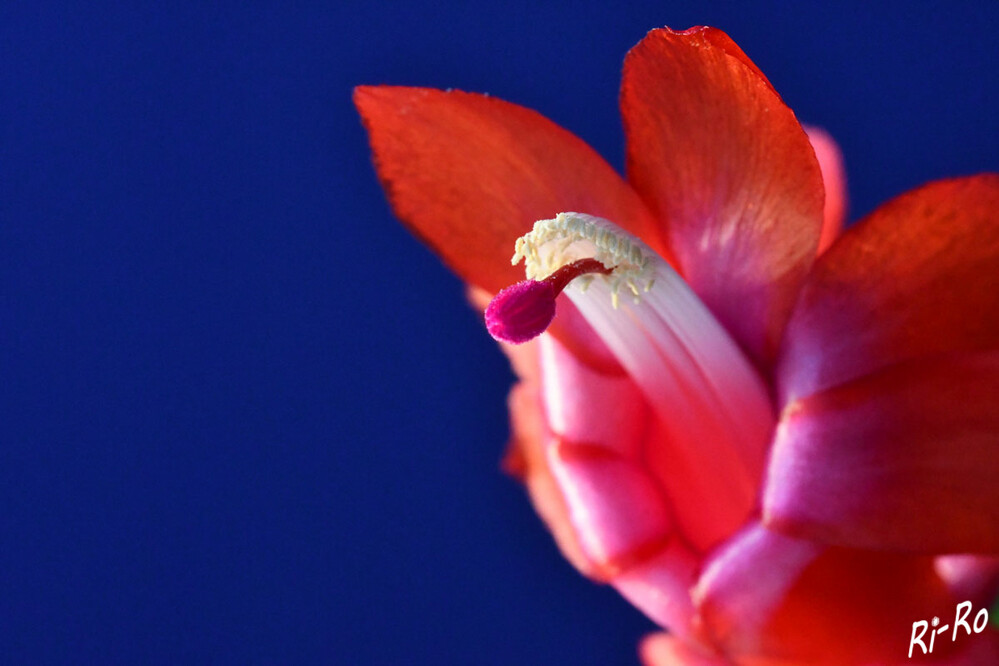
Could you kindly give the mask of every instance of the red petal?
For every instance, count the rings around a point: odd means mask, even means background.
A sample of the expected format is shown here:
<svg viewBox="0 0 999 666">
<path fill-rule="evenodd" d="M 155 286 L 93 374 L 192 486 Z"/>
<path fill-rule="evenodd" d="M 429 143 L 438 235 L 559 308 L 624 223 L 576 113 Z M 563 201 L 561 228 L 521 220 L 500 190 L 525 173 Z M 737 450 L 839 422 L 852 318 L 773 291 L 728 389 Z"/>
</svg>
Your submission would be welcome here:
<svg viewBox="0 0 999 666">
<path fill-rule="evenodd" d="M 629 601 L 662 627 L 667 628 L 673 634 L 686 638 L 691 636 L 691 624 L 694 612 L 689 590 L 695 584 L 701 561 L 681 540 L 675 538 L 653 558 L 634 567 L 615 578 L 612 582 L 615 588 Z"/>
<path fill-rule="evenodd" d="M 723 32 L 701 28 L 679 33 L 666 29 L 654 30 L 627 55 L 620 99 L 627 137 L 628 178 L 666 226 L 669 245 L 679 263 L 679 269 L 699 295 L 746 349 L 764 361 L 771 358 L 803 277 L 815 256 L 822 219 L 822 180 L 817 159 L 800 124 L 767 81 Z"/>
<path fill-rule="evenodd" d="M 649 425 L 650 430 L 644 446 L 645 466 L 658 483 L 671 509 L 678 530 L 698 553 L 706 552 L 725 540 L 758 511 L 758 500 L 764 464 L 747 465 L 746 461 L 725 445 L 726 440 L 715 429 L 704 429 L 704 437 L 687 439 L 669 436 L 669 432 L 660 419 L 654 419 Z M 704 414 L 684 414 L 678 412 L 674 421 L 690 418 L 704 421 Z M 742 483 L 750 470 L 758 470 L 750 481 Z M 764 445 L 769 446 L 769 433 Z"/>
<path fill-rule="evenodd" d="M 538 358 L 546 421 L 550 430 L 556 435 L 571 441 L 598 445 L 622 457 L 633 459 L 638 458 L 643 440 L 647 435 L 650 418 L 649 409 L 639 389 L 627 374 L 604 374 L 578 361 L 575 355 L 549 336 L 543 336 L 537 340 Z"/>
<path fill-rule="evenodd" d="M 999 355 L 999 351 L 899 364 L 883 371 L 792 403 L 785 411 L 776 436 L 766 484 L 764 509 L 767 525 L 801 536 L 841 545 L 932 553 L 999 553 Z"/>
<path fill-rule="evenodd" d="M 823 129 L 807 125 L 805 128 L 819 163 L 823 179 L 825 194 L 823 221 L 818 250 L 819 255 L 823 253 L 841 233 L 845 220 L 847 200 L 846 173 L 841 152 L 832 137 Z"/>
<path fill-rule="evenodd" d="M 816 263 L 790 321 L 778 362 L 777 377 L 783 404 L 897 362 L 939 352 L 968 351 L 999 348 L 999 174 L 986 175 L 934 182 L 893 200 L 850 229 Z"/>
<path fill-rule="evenodd" d="M 764 74 L 729 36 L 721 30 L 708 26 L 697 26 L 684 31 L 676 32 L 674 34 L 689 35 L 697 34 L 706 43 L 723 50 L 730 56 L 737 59 L 754 73 L 759 79 L 765 83 L 776 93 L 771 83 Z"/>
<path fill-rule="evenodd" d="M 931 558 L 827 547 L 772 532 L 758 525 L 741 532 L 708 563 L 694 593 L 706 631 L 729 657 L 740 664 L 782 663 L 781 658 L 795 663 L 848 665 L 904 662 L 913 621 L 953 615 L 956 604 L 934 572 Z M 937 640 L 933 656 L 943 656 L 957 644 Z"/>
<path fill-rule="evenodd" d="M 559 212 L 576 211 L 604 217 L 640 236 L 650 231 L 649 214 L 636 194 L 599 155 L 574 135 L 531 110 L 484 95 L 404 87 L 359 87 L 355 89 L 354 100 L 368 131 L 377 171 L 397 216 L 464 280 L 492 293 L 523 278 L 523 269 L 510 266 L 515 239 L 527 232 L 536 220 L 550 218 Z"/>
</svg>

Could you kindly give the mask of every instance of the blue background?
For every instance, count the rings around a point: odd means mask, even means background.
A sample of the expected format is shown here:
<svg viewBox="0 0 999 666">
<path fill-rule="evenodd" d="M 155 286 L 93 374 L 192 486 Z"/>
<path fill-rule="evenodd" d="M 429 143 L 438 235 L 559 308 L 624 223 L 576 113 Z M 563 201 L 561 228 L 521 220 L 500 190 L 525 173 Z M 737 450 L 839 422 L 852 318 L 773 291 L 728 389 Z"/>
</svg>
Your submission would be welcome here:
<svg viewBox="0 0 999 666">
<path fill-rule="evenodd" d="M 825 126 L 839 139 L 849 167 L 853 219 L 887 198 L 930 179 L 997 168 L 999 3 L 624 3 L 369 3 L 227 3 L 57 4 L 5 1 L 0 13 L 0 663 L 16 663 L 633 664 L 636 640 L 653 626 L 607 588 L 588 583 L 563 562 L 517 484 L 497 470 L 507 433 L 504 400 L 512 375 L 464 300 L 461 285 L 393 220 L 371 169 L 364 134 L 349 100 L 358 83 L 412 84 L 482 91 L 534 108 L 577 133 L 619 167 L 624 153 L 616 100 L 622 56 L 650 27 L 712 24 L 727 30 L 770 78 L 801 119 Z"/>
</svg>

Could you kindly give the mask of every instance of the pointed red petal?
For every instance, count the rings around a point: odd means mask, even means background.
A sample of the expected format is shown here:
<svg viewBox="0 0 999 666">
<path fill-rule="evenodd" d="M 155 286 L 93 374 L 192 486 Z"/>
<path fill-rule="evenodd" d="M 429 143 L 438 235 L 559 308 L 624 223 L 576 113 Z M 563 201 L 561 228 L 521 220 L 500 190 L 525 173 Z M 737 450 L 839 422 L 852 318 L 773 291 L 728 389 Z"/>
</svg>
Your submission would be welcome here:
<svg viewBox="0 0 999 666">
<path fill-rule="evenodd" d="M 666 29 L 654 30 L 626 56 L 620 101 L 627 135 L 628 178 L 667 228 L 667 242 L 679 263 L 680 272 L 743 346 L 764 362 L 771 359 L 801 282 L 815 256 L 822 219 L 822 180 L 818 162 L 803 129 L 769 83 L 723 32 L 702 27 L 679 33 Z"/>
<path fill-rule="evenodd" d="M 825 194 L 822 229 L 819 242 L 818 253 L 822 254 L 841 233 L 845 221 L 847 202 L 846 174 L 842 154 L 833 138 L 823 129 L 812 126 L 805 126 L 806 131 L 819 163 L 823 179 Z"/>
<path fill-rule="evenodd" d="M 787 329 L 778 364 L 777 377 L 783 404 L 897 362 L 933 353 L 999 348 L 999 174 L 985 175 L 934 182 L 889 202 L 863 221 L 847 230 L 829 251 L 820 257 L 808 279 Z"/>
<path fill-rule="evenodd" d="M 956 604 L 933 570 L 932 558 L 829 547 L 772 532 L 757 524 L 736 536 L 708 562 L 693 594 L 707 633 L 732 660 L 740 664 L 802 663 L 826 665 L 904 663 L 913 621 L 953 615 Z M 956 644 L 937 640 L 934 656 L 942 656 Z"/>
<path fill-rule="evenodd" d="M 793 534 L 840 545 L 928 553 L 999 553 L 999 351 L 905 363 L 792 403 L 785 411 L 777 432 L 766 484 L 764 514 L 768 525 Z"/>
<path fill-rule="evenodd" d="M 516 238 L 528 231 L 536 220 L 550 218 L 559 212 L 578 211 L 610 219 L 640 236 L 649 232 L 649 212 L 626 182 L 584 142 L 532 110 L 486 96 L 454 91 L 399 87 L 363 87 L 356 88 L 353 98 L 368 131 L 377 171 L 397 216 L 466 281 L 493 293 L 523 278 L 523 269 L 509 265 Z"/>
</svg>

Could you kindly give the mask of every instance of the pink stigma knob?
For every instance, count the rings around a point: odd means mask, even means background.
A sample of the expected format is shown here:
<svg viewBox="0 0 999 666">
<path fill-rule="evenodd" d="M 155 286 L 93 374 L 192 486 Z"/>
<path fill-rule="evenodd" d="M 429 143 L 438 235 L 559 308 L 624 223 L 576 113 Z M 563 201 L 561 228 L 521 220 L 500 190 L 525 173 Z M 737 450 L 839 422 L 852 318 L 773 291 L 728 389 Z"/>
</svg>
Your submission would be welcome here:
<svg viewBox="0 0 999 666">
<path fill-rule="evenodd" d="M 495 340 L 520 345 L 538 336 L 548 328 L 556 313 L 556 298 L 572 279 L 588 273 L 608 274 L 612 271 L 594 258 L 586 258 L 563 266 L 542 281 L 526 280 L 503 289 L 494 297 L 486 309 L 484 317 L 487 329 Z"/>
<path fill-rule="evenodd" d="M 492 300 L 485 311 L 485 321 L 487 329 L 494 339 L 498 341 L 519 344 L 529 341 L 546 330 L 556 313 L 555 298 L 557 294 L 551 284 L 543 281 L 525 280 L 501 290 Z"/>
</svg>

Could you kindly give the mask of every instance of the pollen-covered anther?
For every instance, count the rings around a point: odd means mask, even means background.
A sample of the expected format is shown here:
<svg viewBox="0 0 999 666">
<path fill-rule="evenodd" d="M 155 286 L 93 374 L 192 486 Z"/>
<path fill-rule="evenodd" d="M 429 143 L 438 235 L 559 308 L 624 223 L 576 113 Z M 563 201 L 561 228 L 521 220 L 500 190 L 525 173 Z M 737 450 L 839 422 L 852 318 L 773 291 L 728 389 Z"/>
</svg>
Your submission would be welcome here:
<svg viewBox="0 0 999 666">
<path fill-rule="evenodd" d="M 630 292 L 633 299 L 638 303 L 641 293 L 650 291 L 655 277 L 654 270 L 650 263 L 651 250 L 638 239 L 628 235 L 606 220 L 585 214 L 568 212 L 558 214 L 555 218 L 536 222 L 532 230 L 517 240 L 512 264 L 525 260 L 525 273 L 529 279 L 541 280 L 558 268 L 582 258 L 591 258 L 614 270 L 605 274 L 613 306 L 617 309 L 620 294 Z M 592 276 L 580 281 L 580 287 L 584 290 L 592 280 Z"/>
<path fill-rule="evenodd" d="M 595 259 L 590 258 L 579 260 L 563 266 L 543 280 L 528 279 L 501 290 L 492 300 L 486 309 L 484 317 L 488 332 L 498 341 L 519 344 L 529 341 L 546 330 L 554 317 L 556 310 L 556 298 L 572 280 L 583 275 L 598 274 L 610 274 L 612 270 Z"/>
<path fill-rule="evenodd" d="M 618 308 L 620 294 L 627 294 L 638 304 L 642 293 L 650 290 L 656 276 L 651 259 L 655 254 L 638 239 L 627 234 L 606 220 L 582 213 L 559 213 L 555 218 L 537 221 L 530 232 L 516 240 L 512 264 L 524 261 L 527 280 L 500 291 L 490 304 L 485 313 L 487 328 L 496 340 L 518 344 L 528 341 L 546 330 L 555 315 L 556 297 L 577 277 L 579 289 L 584 292 L 595 278 L 605 283 L 613 308 Z"/>
</svg>

